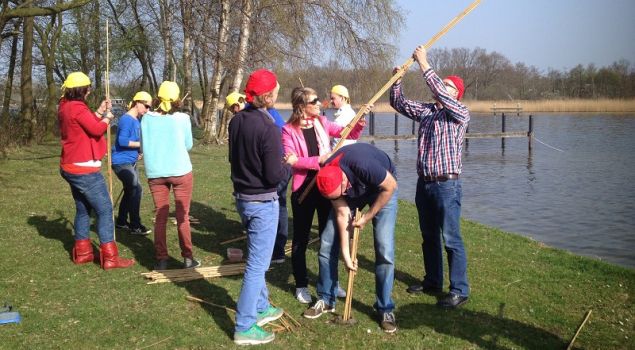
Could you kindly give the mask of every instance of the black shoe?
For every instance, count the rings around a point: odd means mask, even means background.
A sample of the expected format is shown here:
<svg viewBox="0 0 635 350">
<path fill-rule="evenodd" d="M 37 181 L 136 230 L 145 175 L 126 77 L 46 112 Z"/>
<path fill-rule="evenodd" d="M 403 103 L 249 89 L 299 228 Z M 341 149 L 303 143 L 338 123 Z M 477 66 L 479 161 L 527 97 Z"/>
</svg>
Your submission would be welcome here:
<svg viewBox="0 0 635 350">
<path fill-rule="evenodd" d="M 436 305 L 443 308 L 456 308 L 464 304 L 468 301 L 468 297 L 466 296 L 461 296 L 455 293 L 451 292 L 450 292 L 443 298 L 438 301 Z"/>
<path fill-rule="evenodd" d="M 128 223 L 122 223 L 124 224 L 116 223 L 115 226 L 116 228 L 121 229 L 130 230 L 130 227 Z"/>
<path fill-rule="evenodd" d="M 434 287 L 427 285 L 419 284 L 415 284 L 417 285 L 412 285 L 407 288 L 407 292 L 413 294 L 419 294 L 423 293 L 432 295 L 436 295 L 441 293 L 443 288 L 439 287 Z"/>
<path fill-rule="evenodd" d="M 132 229 L 130 229 L 130 234 L 137 235 L 147 235 L 153 231 L 147 228 L 143 225 L 140 225 L 139 227 Z"/>
</svg>

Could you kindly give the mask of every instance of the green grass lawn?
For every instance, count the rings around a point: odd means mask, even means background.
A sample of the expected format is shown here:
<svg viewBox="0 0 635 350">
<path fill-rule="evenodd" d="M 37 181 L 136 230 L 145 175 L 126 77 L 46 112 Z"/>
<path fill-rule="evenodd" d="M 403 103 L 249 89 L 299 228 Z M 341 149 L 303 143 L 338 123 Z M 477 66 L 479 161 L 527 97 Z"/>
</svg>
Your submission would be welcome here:
<svg viewBox="0 0 635 350">
<path fill-rule="evenodd" d="M 361 235 L 359 256 L 360 270 L 356 278 L 352 312 L 357 324 L 350 326 L 335 325 L 325 316 L 315 320 L 302 319 L 301 314 L 305 308 L 294 299 L 290 261 L 273 267 L 267 275 L 272 299 L 303 324 L 295 333 L 279 333 L 274 342 L 262 348 L 290 349 L 391 348 L 416 349 L 565 349 L 587 311 L 593 309 L 591 317 L 576 341 L 576 349 L 635 349 L 634 308 L 635 271 L 557 250 L 528 239 L 469 221 L 461 222 L 469 259 L 468 267 L 472 291 L 469 303 L 459 310 L 447 311 L 435 307 L 436 298 L 430 296 L 410 295 L 404 290 L 422 277 L 421 239 L 414 205 L 401 200 L 396 231 L 396 279 L 393 293 L 399 330 L 393 335 L 384 334 L 378 326 L 372 307 L 374 300 L 373 250 L 369 227 Z M 131 236 L 122 231 L 116 232 L 121 255 L 136 258 L 138 262 L 133 268 L 104 271 L 94 264 L 75 266 L 70 259 L 73 237 L 74 206 L 68 185 L 58 174 L 59 147 L 56 141 L 10 153 L 0 164 L 1 203 L 0 211 L 0 302 L 9 301 L 22 316 L 22 323 L 0 325 L 0 349 L 91 348 L 118 349 L 233 348 L 233 315 L 222 309 L 190 302 L 184 298 L 190 294 L 234 309 L 242 279 L 237 277 L 148 285 L 140 274 L 149 271 L 154 263 L 152 237 Z M 238 216 L 234 208 L 225 147 L 196 146 L 191 153 L 194 166 L 195 185 L 191 213 L 201 222 L 191 225 L 195 255 L 206 267 L 224 262 L 226 246 L 221 246 L 219 242 L 242 234 Z M 172 267 L 178 267 L 181 261 L 175 225 L 169 224 L 168 235 Z M 317 245 L 312 245 L 307 255 L 311 290 L 314 297 L 317 272 Z M 141 219 L 151 227 L 152 201 L 145 183 Z M 346 286 L 346 275 L 340 267 L 341 285 Z M 115 197 L 122 187 L 115 176 Z M 244 242 L 228 245 L 244 249 Z M 97 244 L 96 234 L 92 233 L 93 242 Z"/>
</svg>

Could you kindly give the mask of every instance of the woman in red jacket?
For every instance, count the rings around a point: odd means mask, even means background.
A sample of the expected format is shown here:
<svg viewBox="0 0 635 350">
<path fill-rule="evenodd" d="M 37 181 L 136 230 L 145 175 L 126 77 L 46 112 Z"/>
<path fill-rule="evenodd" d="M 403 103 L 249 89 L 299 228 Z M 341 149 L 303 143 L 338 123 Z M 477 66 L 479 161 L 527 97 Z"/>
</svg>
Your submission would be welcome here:
<svg viewBox="0 0 635 350">
<path fill-rule="evenodd" d="M 100 262 L 103 269 L 107 269 L 128 267 L 134 264 L 134 259 L 120 259 L 114 237 L 113 208 L 104 178 L 100 171 L 102 159 L 108 150 L 104 136 L 113 116 L 109 111 L 110 101 L 103 100 L 96 112 L 90 110 L 85 101 L 91 90 L 89 77 L 81 72 L 75 72 L 68 75 L 62 87 L 64 93 L 58 108 L 58 118 L 60 129 L 62 149 L 60 164 L 60 175 L 69 183 L 76 208 L 76 214 L 74 222 L 75 236 L 75 244 L 72 252 L 73 262 L 77 264 L 92 262 L 94 258 L 92 245 L 89 237 L 90 225 L 90 213 L 94 210 L 97 217 L 97 232 L 100 242 Z"/>
</svg>

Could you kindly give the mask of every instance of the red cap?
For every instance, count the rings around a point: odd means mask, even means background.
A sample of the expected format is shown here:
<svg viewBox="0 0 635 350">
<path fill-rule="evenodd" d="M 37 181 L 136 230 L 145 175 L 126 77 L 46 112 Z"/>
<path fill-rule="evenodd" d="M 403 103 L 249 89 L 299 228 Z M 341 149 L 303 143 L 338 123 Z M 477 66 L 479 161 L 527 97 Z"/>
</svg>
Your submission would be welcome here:
<svg viewBox="0 0 635 350">
<path fill-rule="evenodd" d="M 318 171 L 316 178 L 317 186 L 320 193 L 325 196 L 333 192 L 341 185 L 343 177 L 342 172 L 339 166 L 339 162 L 341 158 L 344 154 L 342 153 L 339 155 L 329 163 Z"/>
<path fill-rule="evenodd" d="M 260 69 L 253 72 L 249 77 L 244 91 L 246 96 L 246 101 L 252 103 L 255 96 L 259 96 L 271 91 L 276 87 L 277 83 L 277 78 L 274 72 L 264 69 Z"/>
<path fill-rule="evenodd" d="M 447 76 L 446 79 L 448 79 L 452 81 L 456 87 L 458 91 L 457 100 L 461 100 L 463 96 L 465 89 L 463 80 L 459 76 L 455 76 L 454 75 L 450 76 Z"/>
</svg>

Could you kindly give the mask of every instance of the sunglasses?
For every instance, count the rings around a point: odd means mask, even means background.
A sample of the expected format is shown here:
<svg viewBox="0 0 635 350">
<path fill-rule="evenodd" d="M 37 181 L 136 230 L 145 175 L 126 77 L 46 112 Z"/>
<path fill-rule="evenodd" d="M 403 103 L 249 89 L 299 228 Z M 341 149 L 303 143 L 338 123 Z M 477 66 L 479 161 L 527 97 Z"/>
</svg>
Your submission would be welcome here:
<svg viewBox="0 0 635 350">
<path fill-rule="evenodd" d="M 307 102 L 307 104 L 316 105 L 320 104 L 320 101 L 318 97 L 316 97 L 316 98 L 312 100 Z"/>
</svg>

